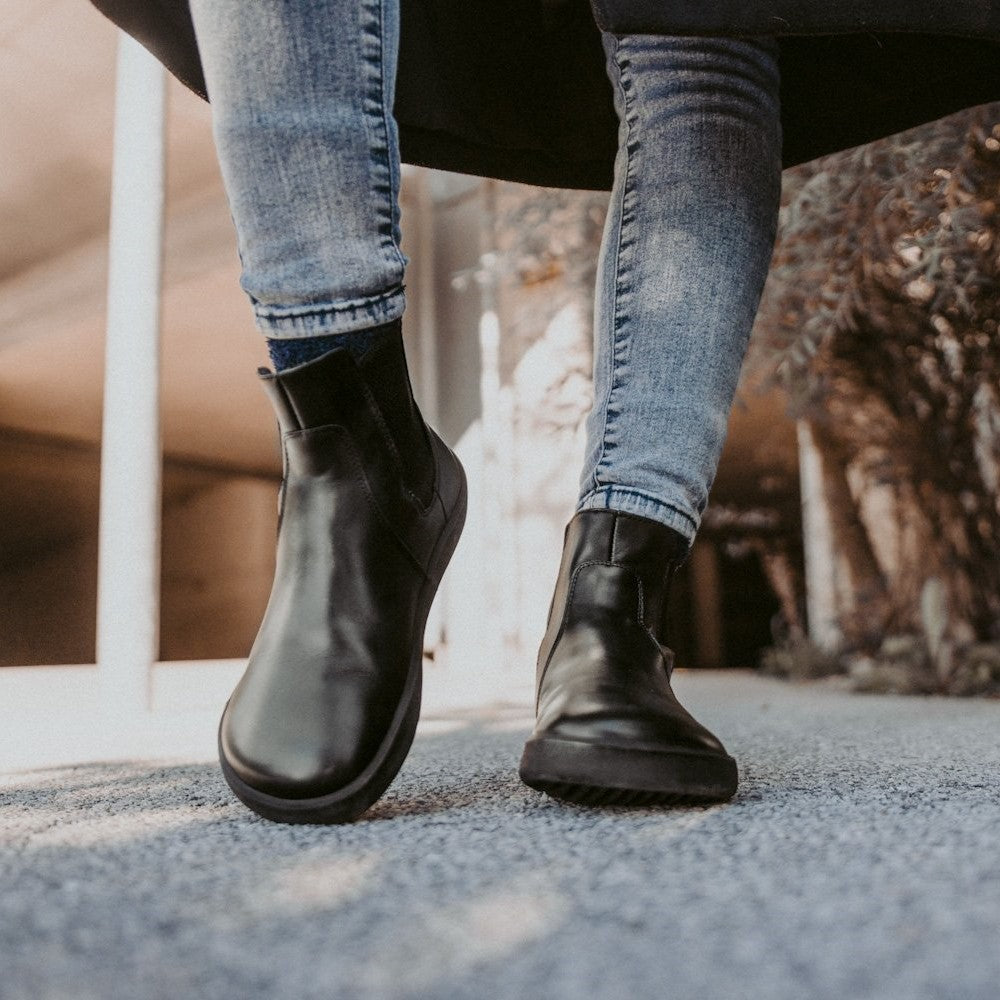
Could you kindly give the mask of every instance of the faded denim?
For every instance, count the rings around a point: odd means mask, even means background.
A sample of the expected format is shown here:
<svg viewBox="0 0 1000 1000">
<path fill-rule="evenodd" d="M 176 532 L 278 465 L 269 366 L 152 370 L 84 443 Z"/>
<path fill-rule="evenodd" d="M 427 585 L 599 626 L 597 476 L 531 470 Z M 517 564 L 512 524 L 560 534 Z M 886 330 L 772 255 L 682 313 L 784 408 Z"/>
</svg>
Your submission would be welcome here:
<svg viewBox="0 0 1000 1000">
<path fill-rule="evenodd" d="M 777 43 L 772 39 L 602 35 L 620 123 L 615 178 L 600 254 L 594 316 L 594 405 L 587 419 L 587 442 L 577 510 L 606 507 L 657 519 L 691 539 L 698 528 L 722 449 L 735 387 L 773 252 L 781 187 L 781 137 Z"/>
<path fill-rule="evenodd" d="M 404 312 L 403 277 L 408 260 L 400 248 L 398 129 L 392 112 L 399 41 L 399 0 L 259 0 L 191 0 L 190 5 L 213 114 L 213 129 L 242 263 L 241 285 L 250 298 L 258 328 L 270 338 L 291 338 L 340 333 L 392 321 Z"/>
<path fill-rule="evenodd" d="M 775 239 L 781 177 L 778 47 L 772 39 L 603 35 L 603 42 L 620 122 L 619 148 L 595 291 L 594 405 L 587 419 L 587 444 L 576 509 L 608 507 L 656 519 L 691 539 L 697 530 L 722 447 L 735 388 Z M 249 5 L 236 0 L 190 0 L 213 113 L 213 128 L 243 263 L 242 284 L 251 299 L 258 327 L 270 338 L 295 338 L 349 331 L 396 319 L 405 308 L 403 281 L 407 259 L 400 250 L 398 134 L 392 111 L 399 40 L 399 0 L 273 0 Z"/>
</svg>

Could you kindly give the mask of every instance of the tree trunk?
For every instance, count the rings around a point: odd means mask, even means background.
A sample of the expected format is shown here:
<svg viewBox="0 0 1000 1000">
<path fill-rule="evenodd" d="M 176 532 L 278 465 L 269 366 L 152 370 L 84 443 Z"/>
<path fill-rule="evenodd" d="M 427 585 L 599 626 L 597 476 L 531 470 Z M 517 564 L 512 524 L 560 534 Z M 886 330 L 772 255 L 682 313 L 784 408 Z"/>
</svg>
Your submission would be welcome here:
<svg viewBox="0 0 1000 1000">
<path fill-rule="evenodd" d="M 877 646 L 883 637 L 890 614 L 889 597 L 886 581 L 876 558 L 845 473 L 848 458 L 840 443 L 827 427 L 810 421 L 809 428 L 820 458 L 823 489 L 828 509 L 837 560 L 837 591 L 838 615 L 843 633 L 848 640 L 866 646 Z"/>
</svg>

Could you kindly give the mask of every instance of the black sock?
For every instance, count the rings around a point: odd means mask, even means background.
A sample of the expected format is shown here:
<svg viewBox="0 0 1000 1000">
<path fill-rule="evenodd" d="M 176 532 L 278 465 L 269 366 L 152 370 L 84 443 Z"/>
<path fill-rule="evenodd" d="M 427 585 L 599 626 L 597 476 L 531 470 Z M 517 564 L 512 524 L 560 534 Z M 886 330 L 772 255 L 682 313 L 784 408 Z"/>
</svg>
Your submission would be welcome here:
<svg viewBox="0 0 1000 1000">
<path fill-rule="evenodd" d="M 399 321 L 395 320 L 383 325 L 337 334 L 288 339 L 268 339 L 267 343 L 269 355 L 276 372 L 309 362 L 337 348 L 347 348 L 356 358 L 360 358 L 382 335 L 393 330 Z"/>
</svg>

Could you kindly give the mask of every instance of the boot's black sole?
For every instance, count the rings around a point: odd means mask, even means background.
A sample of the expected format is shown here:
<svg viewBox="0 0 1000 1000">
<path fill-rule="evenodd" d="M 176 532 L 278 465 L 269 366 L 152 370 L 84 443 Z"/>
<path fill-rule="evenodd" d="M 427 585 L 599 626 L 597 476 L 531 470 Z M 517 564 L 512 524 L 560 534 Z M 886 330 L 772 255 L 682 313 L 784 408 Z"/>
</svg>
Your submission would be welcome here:
<svg viewBox="0 0 1000 1000">
<path fill-rule="evenodd" d="M 266 819 L 288 824 L 335 824 L 355 821 L 380 798 L 400 770 L 413 742 L 420 712 L 422 681 L 423 638 L 426 621 L 435 594 L 460 537 L 467 513 L 467 483 L 464 471 L 458 462 L 461 485 L 460 494 L 428 567 L 427 576 L 418 599 L 420 628 L 402 697 L 387 734 L 373 760 L 357 778 L 345 787 L 322 796 L 294 799 L 281 797 L 262 792 L 245 783 L 234 771 L 224 756 L 221 737 L 222 723 L 219 728 L 219 759 L 225 780 L 237 798 L 252 810 Z"/>
<path fill-rule="evenodd" d="M 525 784 L 558 799 L 589 806 L 687 805 L 726 801 L 734 795 L 738 784 L 738 772 L 735 760 L 727 755 L 707 752 L 631 749 L 551 738 L 540 737 L 527 741 L 518 773 Z"/>
</svg>

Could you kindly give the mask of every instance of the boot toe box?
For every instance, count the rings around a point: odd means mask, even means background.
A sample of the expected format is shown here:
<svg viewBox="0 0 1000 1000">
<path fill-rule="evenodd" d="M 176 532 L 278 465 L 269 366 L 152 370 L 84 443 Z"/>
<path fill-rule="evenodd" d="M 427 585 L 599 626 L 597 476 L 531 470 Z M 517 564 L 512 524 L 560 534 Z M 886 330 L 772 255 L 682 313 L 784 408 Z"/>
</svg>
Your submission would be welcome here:
<svg viewBox="0 0 1000 1000">
<path fill-rule="evenodd" d="M 637 749 L 683 751 L 726 754 L 724 746 L 710 731 L 699 723 L 673 698 L 659 691 L 642 690 L 633 684 L 623 686 L 605 683 L 589 686 L 565 685 L 554 691 L 540 706 L 536 734 L 558 739 Z"/>
<path fill-rule="evenodd" d="M 253 715 L 228 705 L 220 727 L 220 754 L 236 777 L 256 791 L 284 799 L 303 799 L 319 797 L 343 790 L 360 777 L 377 754 L 381 735 L 362 705 L 351 705 L 351 700 L 342 698 L 318 715 L 314 713 Z"/>
</svg>

